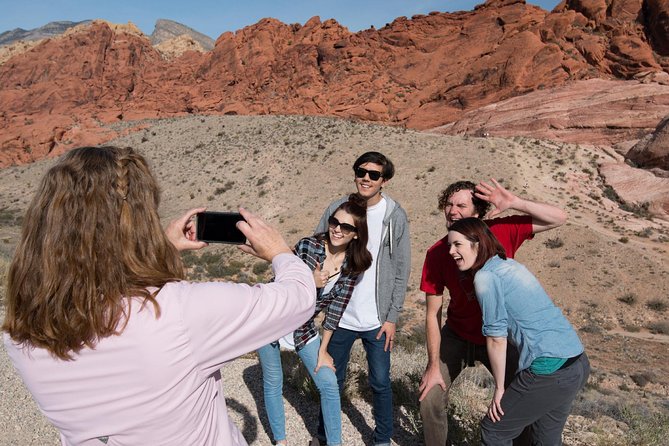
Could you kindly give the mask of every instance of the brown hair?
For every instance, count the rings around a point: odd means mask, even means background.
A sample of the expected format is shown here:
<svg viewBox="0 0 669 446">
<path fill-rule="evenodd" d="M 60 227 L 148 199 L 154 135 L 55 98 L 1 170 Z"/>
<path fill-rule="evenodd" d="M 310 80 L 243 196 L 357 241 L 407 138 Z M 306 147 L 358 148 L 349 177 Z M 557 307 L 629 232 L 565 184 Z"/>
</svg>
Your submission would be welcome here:
<svg viewBox="0 0 669 446">
<path fill-rule="evenodd" d="M 471 217 L 455 221 L 449 228 L 449 232 L 454 231 L 460 233 L 468 240 L 473 243 L 478 243 L 477 257 L 470 270 L 470 274 L 475 274 L 491 258 L 496 255 L 503 259 L 507 259 L 505 249 L 483 221 L 477 218 Z"/>
<path fill-rule="evenodd" d="M 360 274 L 365 271 L 371 266 L 372 260 L 372 255 L 367 249 L 368 237 L 367 218 L 367 207 L 366 200 L 357 194 L 351 194 L 348 200 L 339 205 L 332 215 L 334 215 L 337 211 L 342 210 L 350 214 L 353 218 L 356 229 L 357 238 L 352 239 L 349 243 L 346 249 L 347 253 L 347 264 L 344 272 L 348 274 Z M 325 231 L 324 237 L 329 241 L 329 231 Z"/>
<path fill-rule="evenodd" d="M 490 203 L 480 198 L 475 195 L 476 189 L 476 185 L 470 181 L 458 181 L 451 184 L 440 193 L 438 200 L 438 209 L 443 211 L 445 208 L 452 195 L 462 190 L 467 190 L 471 191 L 472 202 L 479 219 L 483 219 L 489 210 Z"/>
<path fill-rule="evenodd" d="M 158 217 L 159 188 L 144 158 L 132 148 L 102 147 L 84 147 L 70 151 L 46 173 L 25 215 L 21 237 L 9 269 L 5 320 L 2 328 L 18 343 L 46 349 L 57 358 L 68 360 L 84 347 L 93 348 L 98 340 L 123 331 L 122 318 L 127 316 L 123 300 L 134 296 L 143 298 L 143 305 L 152 302 L 158 318 L 160 311 L 154 295 L 146 287 L 162 287 L 165 283 L 184 278 L 183 266 L 178 252 L 165 236 Z"/>
</svg>

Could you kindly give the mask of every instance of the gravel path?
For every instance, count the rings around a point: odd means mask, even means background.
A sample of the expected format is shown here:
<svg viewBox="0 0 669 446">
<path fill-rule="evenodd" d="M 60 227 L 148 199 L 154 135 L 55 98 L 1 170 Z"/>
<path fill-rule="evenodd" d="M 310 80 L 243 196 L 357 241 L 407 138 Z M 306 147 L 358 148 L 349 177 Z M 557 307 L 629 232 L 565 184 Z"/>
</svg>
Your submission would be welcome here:
<svg viewBox="0 0 669 446">
<path fill-rule="evenodd" d="M 0 349 L 0 446 L 55 446 L 60 445 L 58 433 L 40 412 L 13 367 L 3 346 Z M 229 414 L 241 430 L 249 445 L 272 445 L 269 425 L 262 404 L 262 386 L 261 369 L 256 359 L 240 358 L 226 365 L 223 369 L 224 384 Z M 293 445 L 307 445 L 317 425 L 318 410 L 317 403 L 306 398 L 293 389 L 286 386 L 284 395 L 288 438 Z M 345 445 L 370 445 L 373 426 L 373 420 L 369 404 L 360 398 L 349 404 L 343 404 L 343 439 Z M 407 446 L 419 444 L 419 440 L 403 429 L 396 427 L 398 442 L 393 444 Z M 5 317 L 0 311 L 0 318 Z"/>
</svg>

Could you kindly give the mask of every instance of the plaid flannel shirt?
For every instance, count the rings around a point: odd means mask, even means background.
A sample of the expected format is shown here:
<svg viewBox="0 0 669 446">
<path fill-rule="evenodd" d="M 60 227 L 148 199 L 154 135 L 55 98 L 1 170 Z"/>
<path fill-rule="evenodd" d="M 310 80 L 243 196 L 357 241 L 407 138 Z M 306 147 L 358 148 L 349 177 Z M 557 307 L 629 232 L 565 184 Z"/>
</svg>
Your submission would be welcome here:
<svg viewBox="0 0 669 446">
<path fill-rule="evenodd" d="M 335 331 L 351 297 L 357 279 L 359 274 L 345 274 L 343 271 L 329 293 L 323 295 L 323 288 L 318 289 L 315 311 L 311 318 L 303 325 L 294 331 L 294 341 L 296 350 L 300 350 L 312 338 L 319 334 L 314 319 L 321 311 L 325 309 L 325 318 L 323 322 L 323 329 Z M 313 236 L 301 239 L 294 248 L 294 253 L 308 265 L 313 272 L 317 263 L 323 265 L 326 255 L 324 242 L 321 237 Z M 347 258 L 342 265 L 342 270 L 346 268 Z"/>
</svg>

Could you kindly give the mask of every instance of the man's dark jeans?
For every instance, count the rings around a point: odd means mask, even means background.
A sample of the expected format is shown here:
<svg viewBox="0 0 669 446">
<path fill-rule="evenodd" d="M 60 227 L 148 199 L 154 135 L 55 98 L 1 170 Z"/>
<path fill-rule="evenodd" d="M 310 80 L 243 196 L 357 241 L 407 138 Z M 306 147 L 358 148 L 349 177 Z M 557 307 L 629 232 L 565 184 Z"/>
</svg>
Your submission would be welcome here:
<svg viewBox="0 0 669 446">
<path fill-rule="evenodd" d="M 390 377 L 390 351 L 384 351 L 385 341 L 385 333 L 379 340 L 375 339 L 380 328 L 361 332 L 339 328 L 334 331 L 328 346 L 328 353 L 333 357 L 340 394 L 343 393 L 344 385 L 351 349 L 356 339 L 361 339 L 367 356 L 369 381 L 373 396 L 373 413 L 376 425 L 373 438 L 374 444 L 389 444 L 393 433 L 393 414 L 392 393 Z M 318 437 L 324 439 L 325 435 L 322 418 L 322 413 L 319 417 Z"/>
</svg>

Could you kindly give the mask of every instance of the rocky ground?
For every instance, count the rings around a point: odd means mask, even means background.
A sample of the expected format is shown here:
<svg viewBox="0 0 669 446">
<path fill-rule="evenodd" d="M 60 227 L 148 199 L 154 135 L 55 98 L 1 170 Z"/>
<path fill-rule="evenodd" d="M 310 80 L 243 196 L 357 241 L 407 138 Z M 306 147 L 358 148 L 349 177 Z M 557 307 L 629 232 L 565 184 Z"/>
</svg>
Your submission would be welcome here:
<svg viewBox="0 0 669 446">
<path fill-rule="evenodd" d="M 621 444 L 642 431 L 665 433 L 669 411 L 669 325 L 666 321 L 669 304 L 669 222 L 653 217 L 642 207 L 623 207 L 599 174 L 603 165 L 621 162 L 614 154 L 602 149 L 521 137 L 508 139 L 447 136 L 325 118 L 267 116 L 263 117 L 197 117 L 126 123 L 145 128 L 114 143 L 135 146 L 149 159 L 163 189 L 161 215 L 167 221 L 187 209 L 204 204 L 212 210 L 232 210 L 241 204 L 261 214 L 282 230 L 291 243 L 311 232 L 328 201 L 353 190 L 351 165 L 356 156 L 367 150 L 382 150 L 396 163 L 398 173 L 385 189 L 405 207 L 410 217 L 412 236 L 412 273 L 401 332 L 407 343 L 419 337 L 425 302 L 418 288 L 424 251 L 445 232 L 443 218 L 436 208 L 436 195 L 450 182 L 464 178 L 479 180 L 495 177 L 517 194 L 562 206 L 570 214 L 567 225 L 537 237 L 520 250 L 518 259 L 529 266 L 578 330 L 592 361 L 593 373 L 585 396 L 577 403 L 565 433 L 565 444 Z M 0 444 L 57 444 L 57 438 L 41 417 L 1 353 L 2 386 L 0 390 Z M 0 273 L 4 274 L 19 233 L 20 218 L 51 159 L 1 170 L 0 182 Z M 257 411 L 257 365 L 248 357 L 224 373 L 230 390 L 226 392 L 231 410 L 252 444 L 269 444 L 262 412 Z M 406 403 L 397 411 L 398 444 L 417 444 L 420 426 L 415 413 L 415 385 L 424 365 L 424 352 L 406 347 L 419 356 L 395 356 L 397 389 Z M 346 414 L 347 444 L 363 444 L 371 424 L 368 403 L 356 398 Z M 309 398 L 287 396 L 288 404 L 295 407 L 293 430 L 298 440 L 313 425 Z M 254 274 L 254 261 L 223 251 L 241 263 L 235 277 L 261 281 L 261 274 Z M 206 265 L 194 265 L 192 271 L 206 272 Z M 639 444 L 661 444 L 650 438 Z"/>
</svg>

